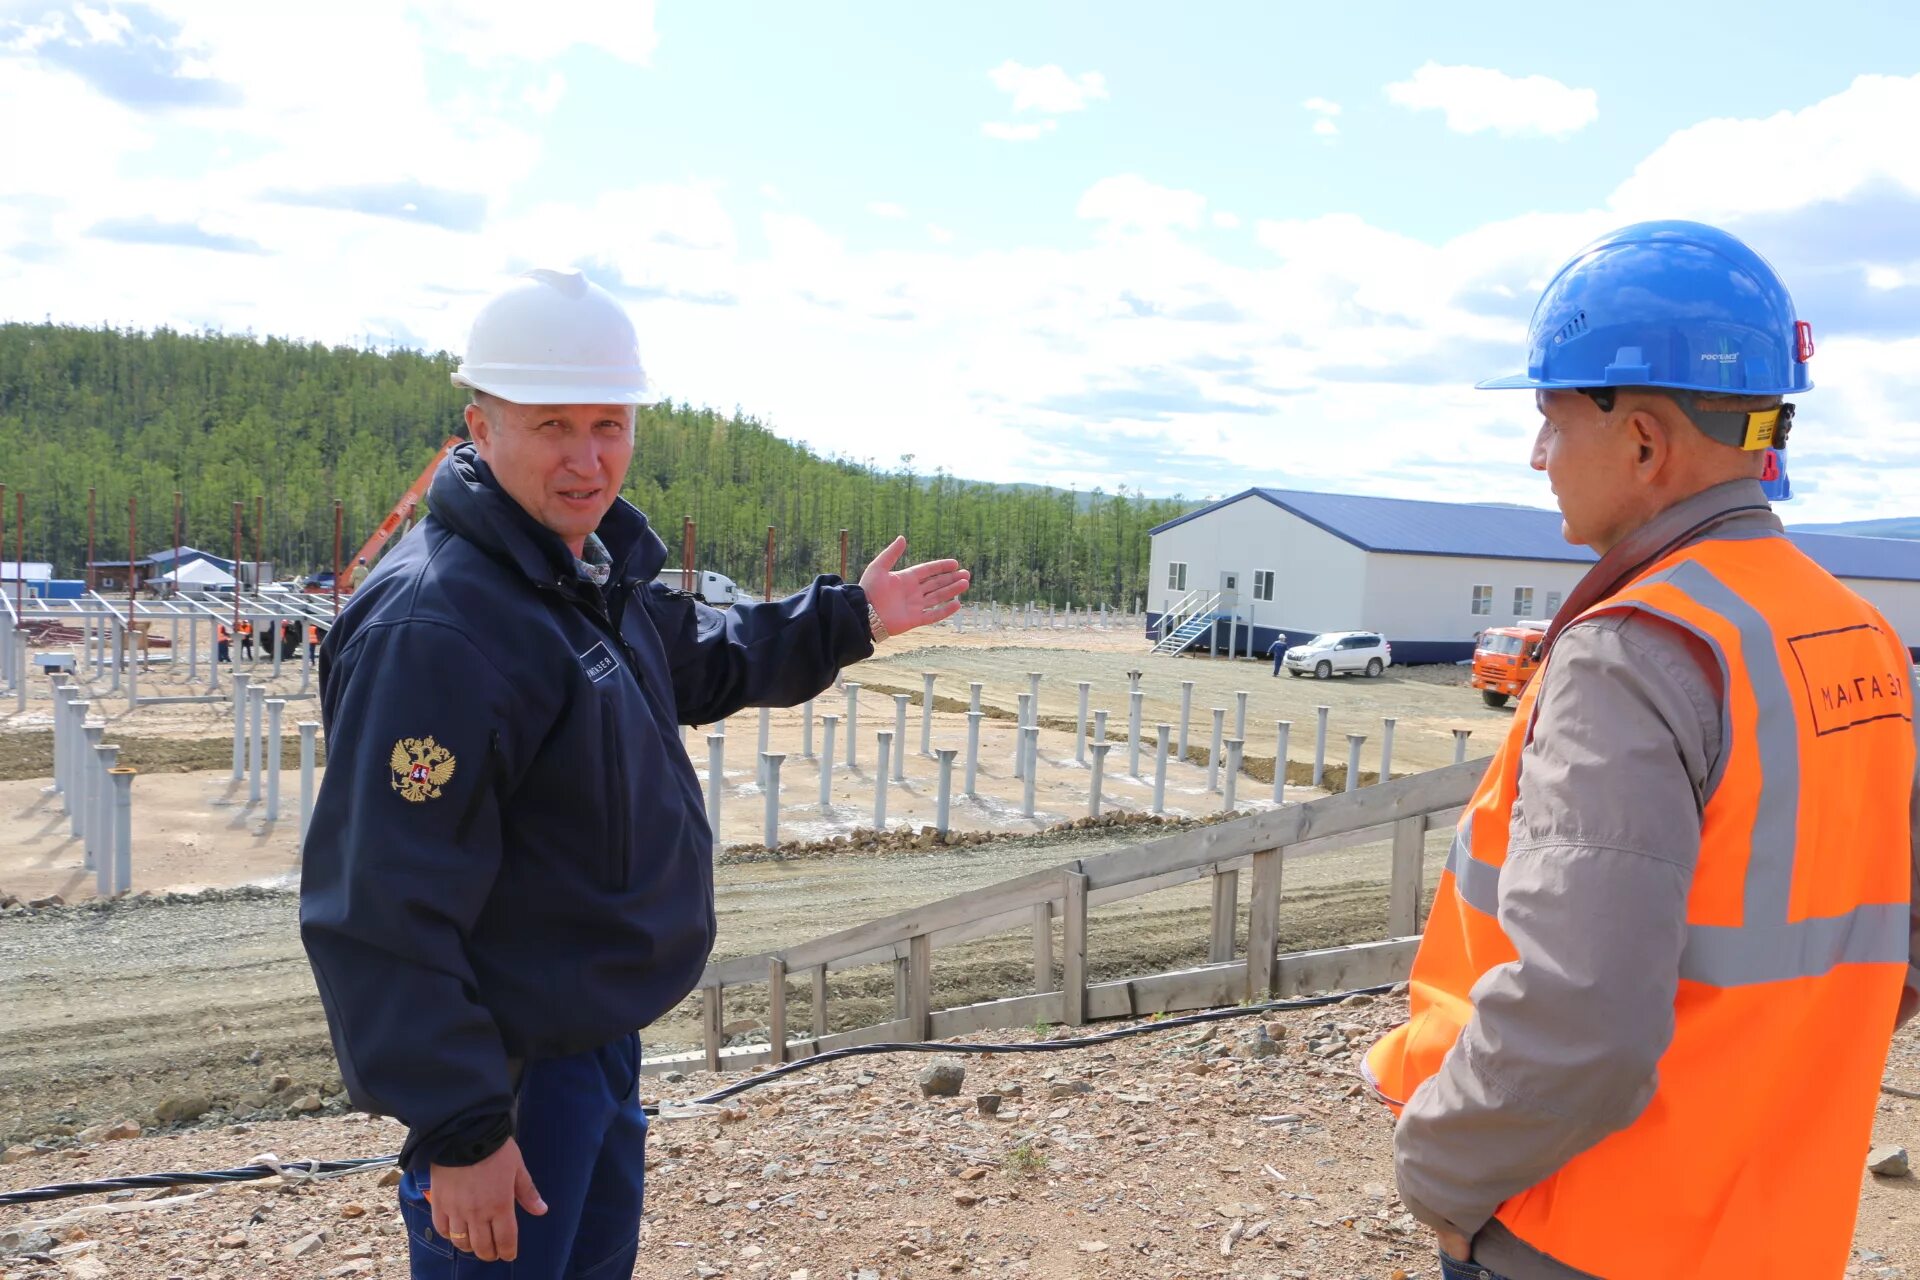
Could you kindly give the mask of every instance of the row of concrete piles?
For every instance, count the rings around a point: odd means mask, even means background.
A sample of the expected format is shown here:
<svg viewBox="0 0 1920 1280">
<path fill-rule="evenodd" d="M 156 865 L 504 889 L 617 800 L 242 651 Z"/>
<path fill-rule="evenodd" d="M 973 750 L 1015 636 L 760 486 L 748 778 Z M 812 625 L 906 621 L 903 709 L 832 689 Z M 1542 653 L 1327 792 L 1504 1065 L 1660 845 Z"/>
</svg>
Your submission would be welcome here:
<svg viewBox="0 0 1920 1280">
<path fill-rule="evenodd" d="M 1140 780 L 1143 750 L 1153 746 L 1153 815 L 1164 815 L 1169 756 L 1188 757 L 1194 681 L 1183 681 L 1179 722 L 1158 724 L 1151 740 L 1143 737 L 1141 671 L 1128 672 L 1127 774 Z M 1225 736 L 1228 708 L 1213 707 L 1207 791 L 1221 796 L 1220 810 L 1233 813 L 1238 806 L 1249 692 L 1237 692 L 1233 736 Z M 1117 744 L 1108 740 L 1108 710 L 1089 711 L 1092 682 L 1076 682 L 1075 764 L 1089 767 L 1088 817 L 1100 817 L 1108 755 Z M 908 718 L 914 695 L 895 693 L 893 727 L 876 730 L 872 828 L 886 829 L 889 783 L 906 781 Z M 1021 816 L 1035 818 L 1041 673 L 1028 672 L 1029 690 L 1017 695 L 1017 737 L 1012 776 L 1022 782 Z M 954 770 L 962 752 L 957 748 L 935 748 L 932 743 L 936 674 L 922 673 L 919 755 L 936 761 L 936 832 L 949 834 Z M 844 721 L 838 714 L 818 714 L 812 700 L 802 705 L 802 759 L 817 762 L 820 809 L 831 813 L 837 739 Z M 782 771 L 787 755 L 769 751 L 770 712 L 759 709 L 757 782 L 763 794 L 763 843 L 770 849 L 779 843 Z M 718 846 L 725 777 L 726 723 L 723 719 L 707 737 L 707 816 Z M 962 790 L 967 799 L 977 799 L 984 682 L 971 682 Z M 861 684 L 845 682 L 844 767 L 857 768 Z M 1292 721 L 1274 721 L 1275 761 L 1271 804 L 1283 806 Z M 1312 786 L 1325 784 L 1330 706 L 1316 706 L 1316 736 Z M 1349 733 L 1345 790 L 1357 789 L 1366 734 Z M 1396 717 L 1384 717 L 1378 780 L 1390 780 Z M 1470 730 L 1454 729 L 1456 763 L 1464 759 Z M 815 718 L 820 724 L 821 751 L 815 755 Z"/>
</svg>

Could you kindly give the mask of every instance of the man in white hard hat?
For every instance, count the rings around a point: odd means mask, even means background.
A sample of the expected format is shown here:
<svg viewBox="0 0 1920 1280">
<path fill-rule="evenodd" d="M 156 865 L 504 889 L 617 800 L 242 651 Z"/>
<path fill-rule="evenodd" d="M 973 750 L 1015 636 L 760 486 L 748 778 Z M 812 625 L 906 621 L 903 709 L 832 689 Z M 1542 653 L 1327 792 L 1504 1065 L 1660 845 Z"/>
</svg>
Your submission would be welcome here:
<svg viewBox="0 0 1920 1280">
<path fill-rule="evenodd" d="M 416 1276 L 615 1277 L 633 1272 L 642 1202 L 645 1119 L 637 1097 L 640 1029 L 677 1004 L 695 985 L 713 941 L 712 834 L 678 726 L 716 721 L 746 706 L 793 706 L 830 687 L 843 665 L 871 656 L 875 643 L 954 613 L 970 576 L 950 559 L 894 572 L 905 542 L 896 539 L 853 586 L 827 576 L 785 600 L 718 611 L 655 582 L 667 554 L 642 513 L 617 497 L 634 447 L 634 407 L 651 399 L 631 320 L 615 299 L 574 271 L 533 271 L 482 307 L 454 382 L 470 391 L 469 433 L 435 476 L 419 533 L 398 543 L 356 593 L 323 644 L 320 687 L 331 756 L 305 851 L 301 924 L 346 1084 L 355 1104 L 407 1123 L 400 1196 Z"/>
</svg>

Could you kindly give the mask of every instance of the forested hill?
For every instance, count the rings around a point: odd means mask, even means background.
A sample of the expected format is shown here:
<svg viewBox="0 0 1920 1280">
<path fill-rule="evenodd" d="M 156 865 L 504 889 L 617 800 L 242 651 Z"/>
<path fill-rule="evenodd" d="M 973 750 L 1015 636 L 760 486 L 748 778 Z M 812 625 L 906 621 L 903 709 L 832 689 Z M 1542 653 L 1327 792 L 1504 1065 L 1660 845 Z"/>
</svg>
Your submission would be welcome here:
<svg viewBox="0 0 1920 1280">
<path fill-rule="evenodd" d="M 138 499 L 140 554 L 171 545 L 173 494 L 184 494 L 187 544 L 230 555 L 233 502 L 247 502 L 249 556 L 254 498 L 264 494 L 268 508 L 261 553 L 286 574 L 331 566 L 334 498 L 344 501 L 348 554 L 372 530 L 443 439 L 457 429 L 464 395 L 449 384 L 450 355 L 376 352 L 252 337 L 0 324 L 0 484 L 5 484 L 6 559 L 13 558 L 14 493 L 28 498 L 26 559 L 52 561 L 59 576 L 79 576 L 86 554 L 88 488 L 97 489 L 97 558 L 125 557 L 129 536 L 128 501 Z M 784 588 L 839 568 L 838 530 L 849 529 L 854 571 L 898 530 L 906 532 L 915 555 L 955 554 L 975 569 L 975 599 L 1125 604 L 1145 593 L 1149 528 L 1187 509 L 1182 501 L 980 483 L 823 458 L 746 418 L 665 404 L 643 409 L 626 495 L 654 518 L 678 566 L 682 516 L 698 521 L 697 561 L 756 589 L 761 585 L 767 525 L 779 528 L 778 582 Z"/>
</svg>

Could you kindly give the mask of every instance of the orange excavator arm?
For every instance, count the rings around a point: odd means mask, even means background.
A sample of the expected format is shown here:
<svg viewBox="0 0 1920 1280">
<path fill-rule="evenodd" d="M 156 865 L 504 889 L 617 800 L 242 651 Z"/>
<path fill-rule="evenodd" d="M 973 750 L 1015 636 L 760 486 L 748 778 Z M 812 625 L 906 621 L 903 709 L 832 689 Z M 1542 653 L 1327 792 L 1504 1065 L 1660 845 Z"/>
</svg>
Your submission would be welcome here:
<svg viewBox="0 0 1920 1280">
<path fill-rule="evenodd" d="M 364 560 L 371 566 L 386 544 L 408 518 L 428 489 L 434 474 L 444 459 L 464 438 L 458 434 L 447 437 L 433 457 L 409 486 L 351 560 L 340 568 L 350 581 L 354 567 Z"/>
</svg>

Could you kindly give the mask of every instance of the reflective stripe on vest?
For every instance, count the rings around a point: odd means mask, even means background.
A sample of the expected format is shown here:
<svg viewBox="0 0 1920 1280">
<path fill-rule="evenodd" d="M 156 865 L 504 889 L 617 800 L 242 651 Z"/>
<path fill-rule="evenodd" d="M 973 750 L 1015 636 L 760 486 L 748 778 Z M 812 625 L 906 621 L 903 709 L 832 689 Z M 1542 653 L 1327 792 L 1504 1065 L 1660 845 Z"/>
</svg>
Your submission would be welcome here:
<svg viewBox="0 0 1920 1280">
<path fill-rule="evenodd" d="M 1667 1280 L 1710 1275 L 1839 1275 L 1851 1236 L 1859 1172 L 1908 956 L 1908 797 L 1914 766 L 1909 657 L 1883 618 L 1778 537 L 1701 543 L 1677 552 L 1583 616 L 1638 610 L 1687 630 L 1711 652 L 1722 677 L 1721 753 L 1705 783 L 1700 853 L 1689 898 L 1673 1037 L 1660 1064 L 1655 1098 L 1635 1121 L 1500 1207 L 1497 1215 L 1519 1238 L 1569 1266 L 1598 1275 Z M 1502 869 L 1543 667 L 1523 695 L 1512 728 L 1459 823 L 1410 980 L 1413 1018 L 1370 1050 L 1364 1070 L 1384 1099 L 1406 1099 L 1440 1067 L 1472 1013 L 1470 992 L 1486 973 L 1517 958 L 1498 921 Z"/>
</svg>

